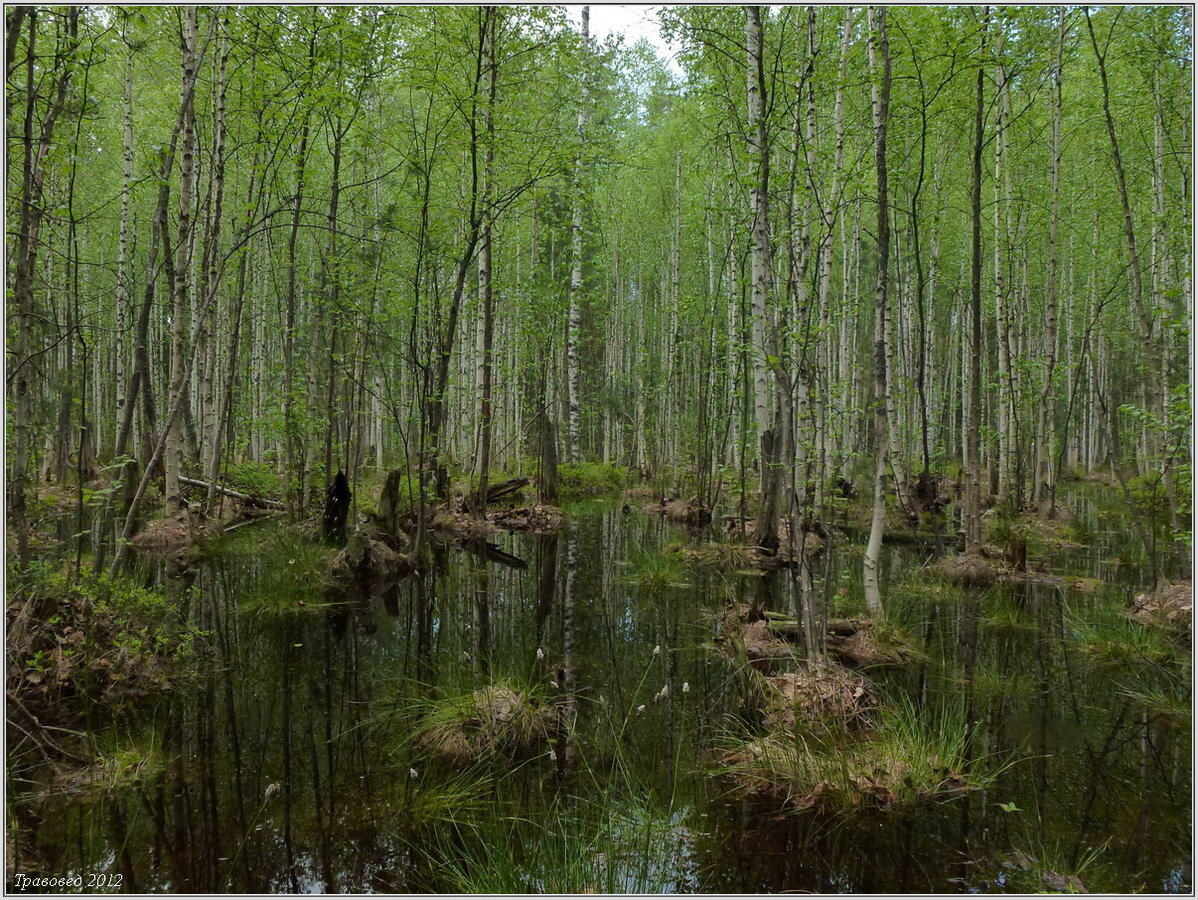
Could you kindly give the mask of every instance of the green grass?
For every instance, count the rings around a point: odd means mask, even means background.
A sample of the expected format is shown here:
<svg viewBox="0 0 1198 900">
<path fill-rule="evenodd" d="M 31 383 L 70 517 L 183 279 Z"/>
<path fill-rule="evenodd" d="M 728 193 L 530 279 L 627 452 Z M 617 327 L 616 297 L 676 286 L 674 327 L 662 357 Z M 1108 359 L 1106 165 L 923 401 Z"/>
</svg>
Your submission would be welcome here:
<svg viewBox="0 0 1198 900">
<path fill-rule="evenodd" d="M 1127 891 L 1126 884 L 1117 877 L 1107 861 L 1107 850 L 1110 840 L 1080 850 L 1070 841 L 1057 837 L 1046 841 L 1033 832 L 1034 814 L 1021 812 L 1014 815 L 1028 815 L 1033 817 L 1017 837 L 1011 852 L 1003 855 L 1003 880 L 999 886 L 1005 892 L 1032 893 L 1079 893 L 1083 890 L 1102 893 Z"/>
<path fill-rule="evenodd" d="M 328 574 L 329 560 L 336 551 L 289 528 L 282 528 L 270 535 L 262 545 L 258 545 L 251 551 L 259 556 L 260 565 L 253 589 L 240 599 L 240 607 L 255 614 L 274 616 L 318 612 L 331 606 L 325 591 L 331 584 Z"/>
<path fill-rule="evenodd" d="M 688 586 L 684 563 L 679 553 L 647 551 L 636 551 L 630 557 L 626 581 L 644 592 L 652 595 L 664 593 L 669 590 Z"/>
<path fill-rule="evenodd" d="M 1106 606 L 1094 610 L 1084 611 L 1071 610 L 1068 616 L 1067 637 L 1089 666 L 1103 670 L 1121 669 L 1125 667 L 1148 666 L 1164 667 L 1173 661 L 1179 650 L 1168 633 L 1161 629 L 1149 627 L 1129 619 L 1122 609 Z"/>
<path fill-rule="evenodd" d="M 899 808 L 949 800 L 991 784 L 1003 767 L 994 760 L 969 760 L 966 754 L 968 727 L 962 705 L 948 701 L 933 711 L 919 711 L 911 701 L 904 699 L 880 708 L 875 716 L 876 728 L 869 740 L 857 741 L 830 734 L 826 737 L 800 731 L 776 731 L 731 747 L 719 772 L 729 776 L 740 791 L 779 799 L 792 809 L 814 808 L 841 815 L 865 808 Z"/>
<path fill-rule="evenodd" d="M 747 546 L 731 543 L 712 542 L 698 545 L 685 551 L 684 556 L 695 567 L 714 572 L 729 572 L 754 567 L 755 559 Z"/>
<path fill-rule="evenodd" d="M 984 626 L 998 631 L 1017 632 L 1033 632 L 1037 630 L 1037 624 L 1032 610 L 1020 604 L 1016 596 L 1005 591 L 991 591 L 985 599 L 985 608 L 980 621 Z"/>
<path fill-rule="evenodd" d="M 534 822 L 496 810 L 478 826 L 443 835 L 426 853 L 445 884 L 438 887 L 457 893 L 505 894 L 528 893 L 661 893 L 678 891 L 678 870 L 685 868 L 682 814 L 670 815 L 667 809 L 653 798 L 617 797 L 604 791 L 592 798 L 556 804 L 546 820 Z"/>
</svg>

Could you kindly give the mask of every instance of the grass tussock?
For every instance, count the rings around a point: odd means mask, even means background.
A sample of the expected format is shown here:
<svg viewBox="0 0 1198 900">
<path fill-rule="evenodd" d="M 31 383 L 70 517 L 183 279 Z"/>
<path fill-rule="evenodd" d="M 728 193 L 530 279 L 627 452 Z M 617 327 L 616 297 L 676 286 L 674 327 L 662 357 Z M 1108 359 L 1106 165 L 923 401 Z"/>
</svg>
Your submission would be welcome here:
<svg viewBox="0 0 1198 900">
<path fill-rule="evenodd" d="M 143 784 L 165 769 L 166 761 L 156 747 L 143 748 L 123 748 L 97 754 L 93 762 L 85 766 L 61 770 L 53 782 L 54 793 L 110 795 Z"/>
<path fill-rule="evenodd" d="M 712 542 L 698 545 L 683 552 L 684 558 L 691 564 L 700 569 L 716 572 L 729 572 L 753 568 L 757 559 L 749 546 L 741 544 Z"/>
<path fill-rule="evenodd" d="M 1000 576 L 1000 570 L 994 564 L 979 554 L 964 554 L 954 557 L 946 557 L 930 567 L 929 571 L 959 585 L 967 587 L 981 587 L 990 585 Z"/>
<path fill-rule="evenodd" d="M 330 558 L 336 553 L 332 548 L 291 528 L 284 528 L 270 535 L 258 545 L 257 550 L 261 560 L 253 586 L 240 600 L 241 607 L 256 614 L 272 616 L 316 612 L 329 606 L 328 591 L 334 582 L 330 575 Z"/>
<path fill-rule="evenodd" d="M 1090 667 L 1100 670 L 1134 669 L 1143 666 L 1166 667 L 1179 655 L 1179 650 L 1169 633 L 1161 629 L 1149 627 L 1110 610 L 1100 610 L 1087 613 L 1073 613 L 1070 617 L 1068 634 L 1070 641 Z"/>
<path fill-rule="evenodd" d="M 629 471 L 624 467 L 598 462 L 584 462 L 572 464 L 562 464 L 558 466 L 558 487 L 560 496 L 565 500 L 576 499 L 622 491 L 630 481 Z"/>
<path fill-rule="evenodd" d="M 851 635 L 843 636 L 830 633 L 828 637 L 828 650 L 843 663 L 858 668 L 870 668 L 880 666 L 900 666 L 916 661 L 927 660 L 927 655 L 917 648 L 917 639 L 901 625 L 885 618 L 875 622 L 867 620 L 857 622 L 858 627 Z"/>
<path fill-rule="evenodd" d="M 812 661 L 795 671 L 770 677 L 764 680 L 771 690 L 766 692 L 765 724 L 771 728 L 793 729 L 797 724 L 818 725 L 841 729 L 869 725 L 869 712 L 878 704 L 871 685 L 864 677 L 836 664 Z"/>
<path fill-rule="evenodd" d="M 502 754 L 518 755 L 546 742 L 554 719 L 554 710 L 528 691 L 519 690 L 505 683 L 498 682 L 464 695 L 449 697 L 434 703 L 418 728 L 418 744 L 422 749 L 456 764 L 464 765 L 480 759 Z"/>
<path fill-rule="evenodd" d="M 762 737 L 735 745 L 724 756 L 721 772 L 731 780 L 738 792 L 779 801 L 791 810 L 816 809 L 830 813 L 847 813 L 864 809 L 893 809 L 949 800 L 990 784 L 998 773 L 995 766 L 967 759 L 966 748 L 968 729 L 962 708 L 948 707 L 930 716 L 920 713 L 909 701 L 881 710 L 869 740 L 855 741 L 842 736 L 812 734 L 801 730 L 773 730 Z"/>
<path fill-rule="evenodd" d="M 679 553 L 641 552 L 632 556 L 626 581 L 648 594 L 663 593 L 672 589 L 688 587 L 686 573 Z"/>
</svg>

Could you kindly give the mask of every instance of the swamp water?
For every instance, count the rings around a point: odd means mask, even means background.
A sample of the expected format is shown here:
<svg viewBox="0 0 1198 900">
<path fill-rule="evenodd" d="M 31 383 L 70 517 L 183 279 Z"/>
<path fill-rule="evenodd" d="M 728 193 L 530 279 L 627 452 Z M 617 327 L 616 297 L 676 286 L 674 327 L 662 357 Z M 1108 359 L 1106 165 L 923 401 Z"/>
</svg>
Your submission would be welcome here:
<svg viewBox="0 0 1198 900">
<path fill-rule="evenodd" d="M 888 617 L 916 642 L 917 661 L 868 672 L 879 694 L 933 721 L 948 707 L 969 723 L 972 756 L 993 762 L 996 776 L 986 787 L 945 802 L 833 815 L 744 798 L 717 774 L 721 749 L 752 735 L 744 663 L 718 650 L 720 623 L 728 604 L 764 600 L 767 608 L 792 613 L 787 572 L 715 574 L 688 567 L 669 551 L 696 539 L 662 520 L 603 501 L 570 507 L 571 528 L 559 536 L 501 535 L 494 540 L 510 560 L 449 549 L 435 569 L 348 609 L 326 607 L 318 577 L 324 555 L 268 526 L 240 530 L 186 579 L 167 586 L 198 631 L 199 674 L 118 720 L 88 723 L 111 766 L 99 784 L 66 786 L 34 772 L 9 783 L 10 858 L 17 872 L 44 875 L 118 873 L 122 891 L 966 892 L 1064 890 L 1073 875 L 1090 890 L 1189 892 L 1192 888 L 1189 651 L 1174 652 L 1160 632 L 1127 623 L 1122 608 L 1146 577 L 1128 530 L 1089 494 L 1073 498 L 1091 539 L 1085 549 L 1046 553 L 1050 570 L 1102 580 L 1096 591 L 1053 585 L 998 586 L 970 592 L 923 572 L 934 552 L 887 545 L 883 560 Z M 553 728 L 525 752 L 453 763 L 437 758 L 414 735 L 437 701 L 498 683 L 544 700 L 568 694 L 572 729 Z M 861 547 L 840 541 L 816 565 L 819 617 L 861 614 Z"/>
</svg>

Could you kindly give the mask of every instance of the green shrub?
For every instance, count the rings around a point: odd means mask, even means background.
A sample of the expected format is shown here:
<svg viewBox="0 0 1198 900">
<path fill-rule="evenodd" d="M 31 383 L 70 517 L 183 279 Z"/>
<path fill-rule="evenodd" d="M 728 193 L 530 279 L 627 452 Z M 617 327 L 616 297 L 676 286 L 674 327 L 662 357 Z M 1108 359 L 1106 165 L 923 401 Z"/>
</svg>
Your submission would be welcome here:
<svg viewBox="0 0 1198 900">
<path fill-rule="evenodd" d="M 275 497 L 281 494 L 281 482 L 278 476 L 270 466 L 249 461 L 228 464 L 223 483 L 232 489 L 257 497 Z"/>
</svg>

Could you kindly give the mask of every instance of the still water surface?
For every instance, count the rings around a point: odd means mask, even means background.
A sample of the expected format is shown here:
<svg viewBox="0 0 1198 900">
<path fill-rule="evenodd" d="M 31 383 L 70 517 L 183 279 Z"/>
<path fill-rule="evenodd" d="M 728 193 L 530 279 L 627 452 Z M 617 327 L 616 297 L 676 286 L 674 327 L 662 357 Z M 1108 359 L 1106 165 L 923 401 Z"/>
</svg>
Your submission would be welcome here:
<svg viewBox="0 0 1198 900">
<path fill-rule="evenodd" d="M 1051 570 L 1101 579 L 1094 593 L 1040 585 L 960 591 L 920 573 L 935 551 L 887 546 L 884 560 L 889 614 L 920 642 L 927 660 L 870 673 L 882 694 L 929 708 L 947 698 L 967 704 L 975 753 L 1010 763 L 993 786 L 948 803 L 832 819 L 809 812 L 793 814 L 730 796 L 728 784 L 710 774 L 723 741 L 746 728 L 744 673 L 713 645 L 726 604 L 763 596 L 769 608 L 788 611 L 787 574 L 717 574 L 670 566 L 651 585 L 637 582 L 663 548 L 702 538 L 612 501 L 571 507 L 572 526 L 560 536 L 502 535 L 494 540 L 513 561 L 447 549 L 435 569 L 346 609 L 326 609 L 309 550 L 264 527 L 242 530 L 184 581 L 168 585 L 202 633 L 200 676 L 122 720 L 92 722 L 112 748 L 149 760 L 142 773 L 111 790 L 30 792 L 9 805 L 22 827 L 21 849 L 52 873 L 119 873 L 125 891 L 374 892 L 525 890 L 932 892 L 1047 890 L 1043 870 L 1078 875 L 1090 890 L 1188 892 L 1192 889 L 1188 654 L 1166 670 L 1153 660 L 1094 652 L 1092 622 L 1111 623 L 1145 576 L 1116 519 L 1088 495 L 1074 499 L 1092 538 L 1085 549 L 1050 554 Z M 464 770 L 436 763 L 411 740 L 418 712 L 438 696 L 467 692 L 496 680 L 570 695 L 577 725 L 519 758 L 486 761 Z M 860 549 L 844 541 L 827 552 L 816 573 L 822 613 L 860 613 Z"/>
</svg>

